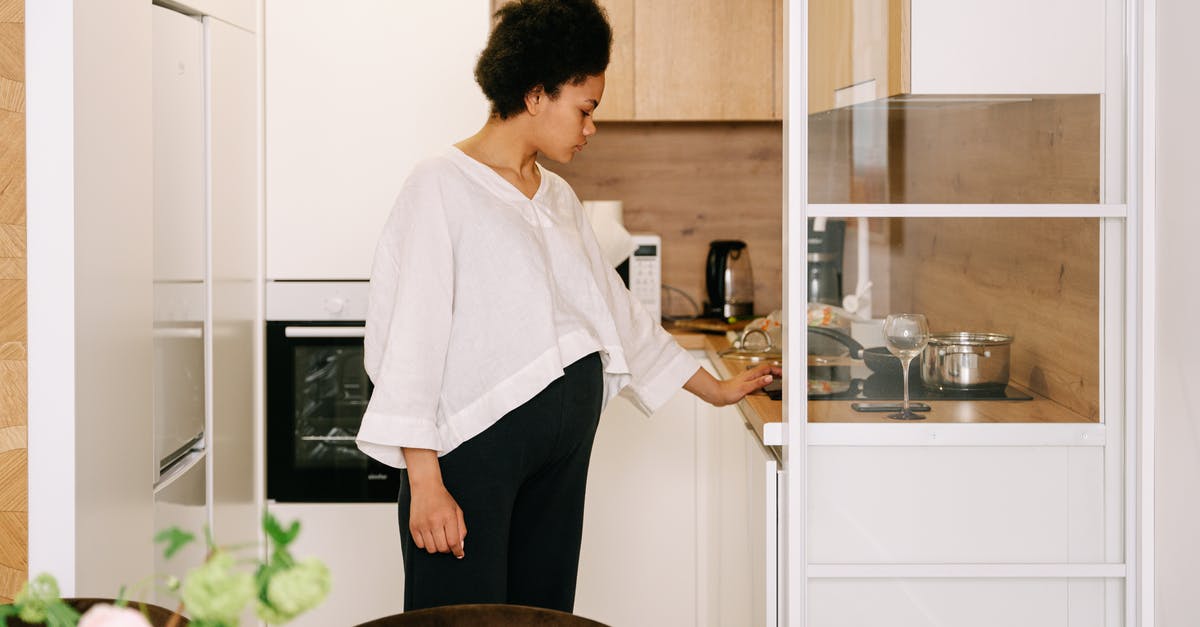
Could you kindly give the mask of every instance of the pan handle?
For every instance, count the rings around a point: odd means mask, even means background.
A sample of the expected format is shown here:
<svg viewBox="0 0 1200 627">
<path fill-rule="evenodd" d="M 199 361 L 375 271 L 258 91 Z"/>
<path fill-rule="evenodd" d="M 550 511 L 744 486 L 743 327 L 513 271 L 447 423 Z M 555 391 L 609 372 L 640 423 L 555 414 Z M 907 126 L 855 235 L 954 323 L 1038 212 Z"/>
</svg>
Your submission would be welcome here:
<svg viewBox="0 0 1200 627">
<path fill-rule="evenodd" d="M 833 329 L 825 327 L 821 327 L 809 326 L 807 331 L 811 334 L 817 334 L 839 342 L 846 346 L 850 351 L 852 359 L 863 359 L 864 349 L 862 344 L 843 332 Z"/>
</svg>

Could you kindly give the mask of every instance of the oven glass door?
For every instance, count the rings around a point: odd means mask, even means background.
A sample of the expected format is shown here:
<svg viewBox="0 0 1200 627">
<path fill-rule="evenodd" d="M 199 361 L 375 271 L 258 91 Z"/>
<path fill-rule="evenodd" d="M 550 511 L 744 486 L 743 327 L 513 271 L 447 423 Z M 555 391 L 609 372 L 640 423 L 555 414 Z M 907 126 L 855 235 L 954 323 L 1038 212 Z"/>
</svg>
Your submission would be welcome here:
<svg viewBox="0 0 1200 627">
<path fill-rule="evenodd" d="M 363 366 L 362 322 L 267 322 L 267 495 L 269 499 L 284 502 L 384 502 L 396 500 L 399 471 L 374 461 L 357 449 L 354 440 L 373 388 Z"/>
</svg>

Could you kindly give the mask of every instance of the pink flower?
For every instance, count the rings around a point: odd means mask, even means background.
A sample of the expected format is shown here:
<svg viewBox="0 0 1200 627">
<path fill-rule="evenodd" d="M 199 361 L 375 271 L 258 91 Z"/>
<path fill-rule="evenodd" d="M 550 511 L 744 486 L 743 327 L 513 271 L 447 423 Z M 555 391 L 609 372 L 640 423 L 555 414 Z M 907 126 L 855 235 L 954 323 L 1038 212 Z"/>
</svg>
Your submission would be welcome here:
<svg viewBox="0 0 1200 627">
<path fill-rule="evenodd" d="M 129 607 L 117 607 L 106 604 L 98 604 L 91 607 L 81 618 L 77 627 L 152 627 L 145 617 L 137 610 Z"/>
</svg>

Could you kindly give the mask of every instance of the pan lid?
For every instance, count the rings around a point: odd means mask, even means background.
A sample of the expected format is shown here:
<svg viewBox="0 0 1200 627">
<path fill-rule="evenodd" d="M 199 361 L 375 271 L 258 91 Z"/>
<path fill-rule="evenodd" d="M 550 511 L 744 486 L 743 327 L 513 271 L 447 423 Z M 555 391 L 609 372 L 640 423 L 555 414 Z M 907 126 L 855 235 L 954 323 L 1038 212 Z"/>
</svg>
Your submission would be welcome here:
<svg viewBox="0 0 1200 627">
<path fill-rule="evenodd" d="M 1011 344 L 1014 339 L 1012 335 L 995 333 L 977 332 L 954 332 L 952 333 L 938 333 L 930 335 L 929 344 L 937 346 L 961 345 L 970 346 L 995 346 Z"/>
</svg>

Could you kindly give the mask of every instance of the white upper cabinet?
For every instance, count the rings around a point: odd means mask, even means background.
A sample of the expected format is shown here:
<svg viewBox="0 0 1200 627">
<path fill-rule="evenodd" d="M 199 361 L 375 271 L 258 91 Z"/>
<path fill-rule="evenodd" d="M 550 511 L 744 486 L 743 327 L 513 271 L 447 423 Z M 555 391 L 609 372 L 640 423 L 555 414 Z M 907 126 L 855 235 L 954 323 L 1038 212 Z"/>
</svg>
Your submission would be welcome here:
<svg viewBox="0 0 1200 627">
<path fill-rule="evenodd" d="M 154 170 L 154 277 L 156 281 L 203 281 L 205 273 L 205 147 L 203 29 L 199 19 L 156 6 L 152 8 L 154 48 L 153 66 Z"/>
<path fill-rule="evenodd" d="M 335 2 L 328 0 L 265 0 L 265 50 L 267 279 L 367 279 L 378 235 L 404 179 L 419 160 L 442 151 L 477 130 L 486 121 L 487 103 L 473 79 L 474 64 L 485 43 L 489 27 L 489 0 L 454 0 L 421 3 L 374 0 Z"/>
<path fill-rule="evenodd" d="M 1092 94 L 1104 92 L 1105 66 L 1106 0 L 911 0 L 911 94 Z"/>
</svg>

